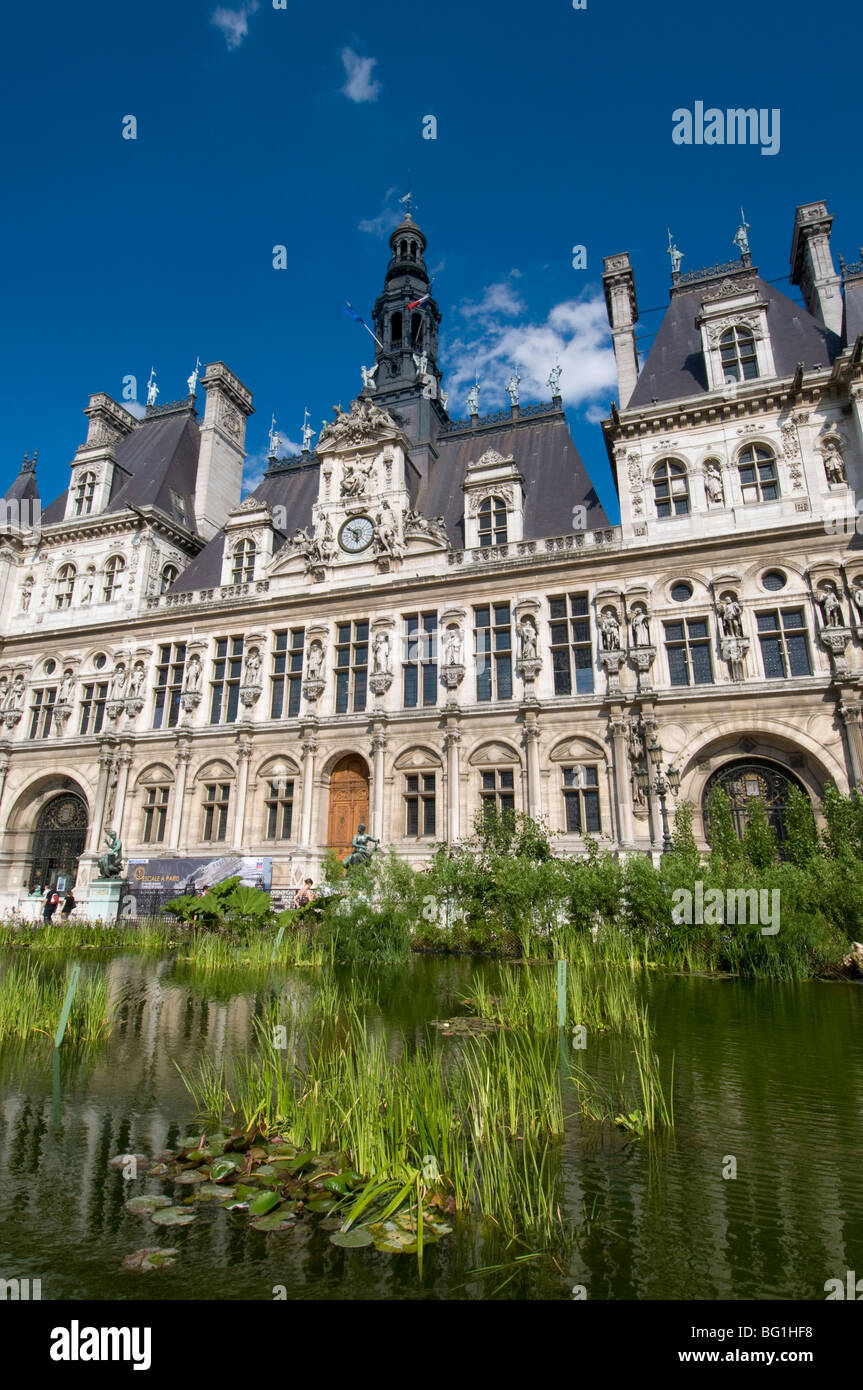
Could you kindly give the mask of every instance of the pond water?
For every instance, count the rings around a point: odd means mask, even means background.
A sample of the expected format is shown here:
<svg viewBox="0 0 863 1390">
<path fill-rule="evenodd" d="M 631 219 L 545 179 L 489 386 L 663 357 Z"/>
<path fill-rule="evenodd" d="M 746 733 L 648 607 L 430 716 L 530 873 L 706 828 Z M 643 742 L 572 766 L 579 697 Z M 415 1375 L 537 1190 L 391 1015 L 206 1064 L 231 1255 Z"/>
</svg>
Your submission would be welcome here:
<svg viewBox="0 0 863 1390">
<path fill-rule="evenodd" d="M 271 988 L 246 981 L 203 983 L 173 959 L 126 955 L 84 964 L 84 971 L 105 971 L 120 1012 L 109 1042 L 85 1054 L 65 1046 L 56 1065 L 49 1042 L 0 1051 L 0 1276 L 42 1279 L 42 1299 L 272 1299 L 277 1285 L 292 1299 L 572 1298 L 575 1284 L 591 1299 L 824 1299 L 824 1281 L 863 1268 L 863 1048 L 863 989 L 850 983 L 785 984 L 655 975 L 644 982 L 665 1080 L 673 1060 L 675 1131 L 646 1141 L 582 1118 L 569 1082 L 564 1089 L 567 1130 L 558 1155 L 562 1215 L 574 1238 L 559 1269 L 549 1258 L 534 1262 L 501 1288 L 502 1275 L 476 1274 L 482 1266 L 512 1259 L 487 1223 L 458 1217 L 454 1234 L 427 1249 L 421 1274 L 414 1256 L 335 1248 L 317 1220 L 303 1219 L 289 1233 L 256 1233 L 245 1218 L 202 1204 L 199 1219 L 186 1229 L 164 1231 L 123 1210 L 128 1197 L 147 1191 L 171 1193 L 171 1186 L 145 1177 L 129 1182 L 108 1162 L 117 1153 L 157 1153 L 194 1129 L 194 1107 L 173 1062 L 192 1072 L 201 1058 L 244 1050 Z M 475 970 L 497 969 L 468 960 L 416 957 L 406 966 L 381 972 L 379 1020 L 393 1036 L 420 1041 L 430 1020 L 456 1014 Z M 124 1255 L 148 1245 L 173 1245 L 182 1251 L 176 1265 L 145 1276 L 120 1269 Z M 283 971 L 273 984 L 308 991 L 313 971 Z M 610 1069 L 614 1042 L 606 1039 Z"/>
</svg>

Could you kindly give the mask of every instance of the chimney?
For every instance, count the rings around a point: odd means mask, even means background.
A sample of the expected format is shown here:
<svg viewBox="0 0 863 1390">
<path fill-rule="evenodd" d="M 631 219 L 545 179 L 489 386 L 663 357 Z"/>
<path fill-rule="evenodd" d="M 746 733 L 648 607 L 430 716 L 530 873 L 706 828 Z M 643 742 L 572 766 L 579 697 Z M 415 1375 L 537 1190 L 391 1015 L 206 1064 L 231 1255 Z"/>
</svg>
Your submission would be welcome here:
<svg viewBox="0 0 863 1390">
<path fill-rule="evenodd" d="M 842 331 L 843 308 L 840 286 L 841 280 L 834 267 L 830 247 L 830 235 L 833 219 L 828 213 L 824 201 L 797 207 L 791 252 L 791 284 L 800 286 L 807 309 L 829 329 L 838 335 Z"/>
<path fill-rule="evenodd" d="M 611 326 L 619 386 L 619 401 L 621 409 L 625 408 L 632 395 L 636 385 L 639 371 L 634 326 L 638 319 L 638 313 L 634 277 L 628 252 L 604 258 L 603 282 L 609 322 Z"/>
<path fill-rule="evenodd" d="M 246 455 L 244 444 L 247 417 L 253 412 L 251 393 L 221 361 L 207 366 L 201 381 L 206 390 L 206 405 L 201 429 L 195 498 L 195 513 L 198 532 L 208 541 L 222 527 L 228 516 L 241 500 L 243 463 Z"/>
</svg>

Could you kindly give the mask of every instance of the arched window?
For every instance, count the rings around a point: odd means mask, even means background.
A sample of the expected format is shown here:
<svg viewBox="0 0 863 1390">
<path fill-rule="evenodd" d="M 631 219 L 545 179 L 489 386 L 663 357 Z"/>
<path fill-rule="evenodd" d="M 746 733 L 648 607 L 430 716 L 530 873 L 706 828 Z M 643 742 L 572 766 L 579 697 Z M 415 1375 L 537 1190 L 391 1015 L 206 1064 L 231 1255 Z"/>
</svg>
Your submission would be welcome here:
<svg viewBox="0 0 863 1390">
<path fill-rule="evenodd" d="M 75 516 L 90 515 L 93 505 L 96 478 L 93 472 L 88 471 L 80 476 L 75 487 Z"/>
<path fill-rule="evenodd" d="M 122 586 L 122 578 L 125 571 L 125 560 L 120 556 L 111 556 L 106 563 L 104 574 L 103 600 L 107 602 L 112 601 L 120 593 Z"/>
<path fill-rule="evenodd" d="M 400 255 L 403 259 L 407 257 L 407 241 L 403 239 L 400 244 Z"/>
<path fill-rule="evenodd" d="M 779 497 L 779 485 L 775 455 L 771 449 L 764 445 L 749 445 L 741 451 L 737 459 L 743 501 L 747 504 L 775 500 Z"/>
<path fill-rule="evenodd" d="M 484 500 L 479 509 L 478 518 L 478 524 L 479 546 L 488 547 L 494 545 L 502 545 L 507 543 L 507 519 L 505 502 L 497 495 Z"/>
<path fill-rule="evenodd" d="M 416 259 L 417 251 L 417 243 L 415 240 L 411 240 L 410 245 L 410 255 L 412 259 Z"/>
<path fill-rule="evenodd" d="M 403 332 L 403 322 L 402 313 L 399 311 L 393 314 L 391 320 L 391 347 L 396 350 L 401 348 Z"/>
<path fill-rule="evenodd" d="M 747 326 L 734 326 L 723 333 L 720 339 L 720 354 L 724 382 L 752 379 L 759 376 L 754 336 Z"/>
<path fill-rule="evenodd" d="M 412 315 L 411 328 L 411 340 L 413 348 L 421 348 L 422 344 L 423 331 L 423 321 L 421 313 L 415 313 Z"/>
<path fill-rule="evenodd" d="M 164 595 L 176 580 L 179 574 L 178 568 L 172 564 L 166 564 L 161 571 L 160 588 L 160 593 Z"/>
<path fill-rule="evenodd" d="M 71 607 L 76 576 L 76 567 L 72 564 L 65 564 L 59 569 L 55 582 L 55 608 L 61 610 Z"/>
<path fill-rule="evenodd" d="M 233 553 L 232 582 L 236 584 L 253 581 L 255 571 L 256 547 L 253 541 L 247 537 L 237 543 Z"/>
<path fill-rule="evenodd" d="M 654 497 L 657 516 L 661 518 L 689 514 L 690 506 L 688 483 L 685 466 L 681 462 L 670 459 L 664 459 L 657 464 L 653 476 Z"/>
</svg>

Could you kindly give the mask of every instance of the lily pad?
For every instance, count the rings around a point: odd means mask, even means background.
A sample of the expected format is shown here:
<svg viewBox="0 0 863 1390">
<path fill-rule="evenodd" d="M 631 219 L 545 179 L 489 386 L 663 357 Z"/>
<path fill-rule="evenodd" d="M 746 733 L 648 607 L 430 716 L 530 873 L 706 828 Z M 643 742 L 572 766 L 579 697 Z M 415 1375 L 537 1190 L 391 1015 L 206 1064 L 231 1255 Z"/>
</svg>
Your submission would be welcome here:
<svg viewBox="0 0 863 1390">
<path fill-rule="evenodd" d="M 323 1195 L 312 1198 L 308 1203 L 308 1209 L 315 1213 L 326 1213 L 332 1210 L 336 1205 L 336 1199 L 328 1195 Z"/>
<path fill-rule="evenodd" d="M 215 1160 L 211 1166 L 210 1173 L 210 1177 L 212 1181 L 217 1182 L 231 1174 L 239 1168 L 240 1164 L 239 1160 L 226 1155 Z"/>
<path fill-rule="evenodd" d="M 338 1231 L 330 1236 L 330 1240 L 334 1245 L 345 1248 L 357 1248 L 366 1247 L 374 1243 L 374 1237 L 367 1227 L 358 1227 L 347 1231 Z"/>
<path fill-rule="evenodd" d="M 186 1225 L 197 1219 L 195 1215 L 181 1207 L 171 1206 L 170 1207 L 155 1211 L 151 1217 L 154 1223 L 160 1225 Z"/>
<path fill-rule="evenodd" d="M 227 1200 L 234 1197 L 236 1188 L 226 1185 L 216 1184 L 209 1182 L 204 1182 L 198 1186 L 193 1196 L 199 1200 L 216 1199 Z"/>
<path fill-rule="evenodd" d="M 253 1229 L 266 1233 L 290 1230 L 296 1223 L 291 1215 L 281 1209 L 254 1219 L 251 1224 Z"/>
<path fill-rule="evenodd" d="M 131 1253 L 123 1258 L 122 1264 L 125 1269 L 142 1272 L 147 1272 L 173 1264 L 178 1253 L 176 1248 L 148 1248 Z"/>
<path fill-rule="evenodd" d="M 190 1169 L 179 1174 L 175 1180 L 177 1184 L 185 1185 L 204 1184 L 208 1181 L 208 1173 L 199 1169 Z"/>
<path fill-rule="evenodd" d="M 276 1193 L 269 1191 L 262 1191 L 255 1196 L 251 1201 L 249 1205 L 250 1212 L 255 1216 L 264 1216 L 274 1208 L 280 1204 L 280 1198 Z"/>
<path fill-rule="evenodd" d="M 126 1210 L 135 1215 L 148 1215 L 157 1209 L 170 1207 L 173 1203 L 170 1198 L 157 1194 L 142 1194 L 128 1200 L 124 1205 Z"/>
</svg>

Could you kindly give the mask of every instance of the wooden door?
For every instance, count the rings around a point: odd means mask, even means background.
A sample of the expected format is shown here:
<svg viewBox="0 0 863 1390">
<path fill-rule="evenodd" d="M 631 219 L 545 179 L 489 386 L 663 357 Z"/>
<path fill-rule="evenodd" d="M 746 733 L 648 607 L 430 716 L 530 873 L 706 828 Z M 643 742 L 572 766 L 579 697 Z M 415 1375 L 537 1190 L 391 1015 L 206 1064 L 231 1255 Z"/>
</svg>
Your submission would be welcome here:
<svg viewBox="0 0 863 1390">
<path fill-rule="evenodd" d="M 333 848 L 342 858 L 350 851 L 352 837 L 356 834 L 359 824 L 364 821 L 368 829 L 369 807 L 369 783 L 367 767 L 363 759 L 357 755 L 349 755 L 338 763 L 331 774 L 329 795 L 328 848 Z"/>
</svg>

